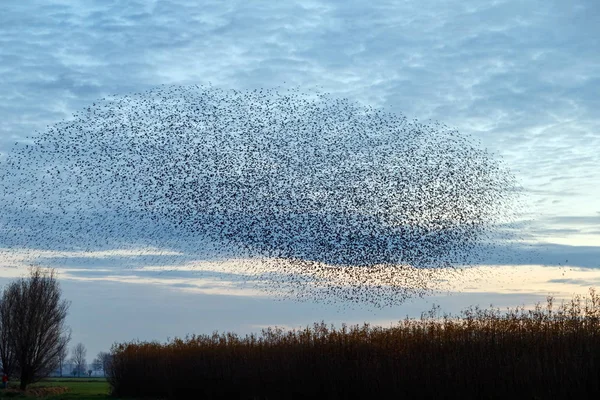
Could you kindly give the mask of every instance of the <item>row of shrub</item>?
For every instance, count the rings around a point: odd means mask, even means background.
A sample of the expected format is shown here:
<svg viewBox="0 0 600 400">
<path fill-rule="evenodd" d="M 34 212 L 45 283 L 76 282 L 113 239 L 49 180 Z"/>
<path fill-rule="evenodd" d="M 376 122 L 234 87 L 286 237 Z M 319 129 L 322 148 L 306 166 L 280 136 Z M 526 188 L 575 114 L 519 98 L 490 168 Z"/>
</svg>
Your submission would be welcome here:
<svg viewBox="0 0 600 400">
<path fill-rule="evenodd" d="M 471 308 L 456 316 L 439 314 L 435 309 L 418 319 L 406 319 L 387 329 L 368 325 L 336 328 L 319 323 L 301 330 L 266 329 L 259 335 L 238 336 L 232 333 L 192 336 L 163 343 L 133 342 L 114 346 L 109 381 L 114 396 L 180 399 L 194 398 L 211 399 L 310 399 L 395 398 L 459 398 L 463 399 L 522 398 L 536 399 L 587 398 L 600 395 L 600 297 L 591 289 L 589 296 L 575 298 L 557 308 L 553 308 L 553 299 L 530 310 L 520 307 L 508 310 Z"/>
</svg>

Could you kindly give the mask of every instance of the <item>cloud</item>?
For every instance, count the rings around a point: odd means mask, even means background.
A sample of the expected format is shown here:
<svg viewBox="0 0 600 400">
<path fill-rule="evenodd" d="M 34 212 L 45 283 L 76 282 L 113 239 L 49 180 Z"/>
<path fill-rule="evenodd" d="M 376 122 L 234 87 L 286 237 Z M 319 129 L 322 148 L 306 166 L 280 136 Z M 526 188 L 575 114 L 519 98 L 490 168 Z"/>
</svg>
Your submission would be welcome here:
<svg viewBox="0 0 600 400">
<path fill-rule="evenodd" d="M 552 279 L 548 281 L 549 283 L 570 284 L 578 285 L 583 286 L 598 286 L 600 283 L 600 279 L 591 280 L 580 279 L 562 278 L 558 278 L 556 279 Z"/>
<path fill-rule="evenodd" d="M 251 4 L 232 2 L 153 1 L 120 3 L 95 1 L 83 2 L 3 2 L 0 17 L 0 69 L 5 82 L 0 99 L 0 153 L 6 154 L 16 141 L 64 118 L 107 94 L 137 92 L 162 84 L 212 83 L 220 87 L 242 88 L 282 86 L 318 87 L 335 94 L 423 119 L 437 119 L 479 138 L 484 145 L 501 154 L 518 174 L 531 200 L 530 214 L 559 216 L 545 219 L 535 234 L 544 237 L 592 233 L 594 221 L 583 215 L 596 213 L 593 200 L 600 197 L 597 167 L 600 163 L 600 119 L 597 115 L 600 75 L 594 38 L 600 33 L 593 19 L 599 8 L 593 1 L 557 2 L 521 2 L 509 0 L 483 4 L 474 0 L 461 2 L 380 2 L 352 1 L 339 4 L 321 1 Z M 132 226 L 106 245 L 141 242 Z M 566 228 L 563 222 L 576 208 L 582 217 Z M 30 247 L 44 247 L 44 240 L 28 242 Z M 61 246 L 51 237 L 46 244 Z"/>
<path fill-rule="evenodd" d="M 599 198 L 600 119 L 596 112 L 599 106 L 600 70 L 594 39 L 600 32 L 593 19 L 599 8 L 594 2 L 580 0 L 571 3 L 509 0 L 483 4 L 473 0 L 457 2 L 376 2 L 356 1 L 336 3 L 320 1 L 253 4 L 179 1 L 129 2 L 125 5 L 112 2 L 30 2 L 4 1 L 0 18 L 0 71 L 4 82 L 0 99 L 0 153 L 7 154 L 12 144 L 108 94 L 137 92 L 162 84 L 209 83 L 224 87 L 243 88 L 283 86 L 320 87 L 337 95 L 406 113 L 410 118 L 437 119 L 481 139 L 483 144 L 504 156 L 528 189 L 548 191 L 532 195 L 534 207 L 542 212 L 567 213 L 574 207 L 589 214 L 593 198 Z M 568 201 L 554 202 L 566 196 Z"/>
<path fill-rule="evenodd" d="M 265 326 L 301 326 L 316 321 L 359 323 L 377 318 L 384 326 L 409 314 L 417 316 L 437 301 L 449 312 L 477 304 L 515 305 L 539 302 L 550 292 L 566 296 L 598 283 L 599 246 L 600 150 L 600 58 L 598 51 L 600 4 L 597 0 L 551 1 L 534 0 L 464 1 L 287 1 L 283 2 L 203 1 L 85 1 L 1 0 L 0 13 L 0 164 L 14 145 L 107 95 L 139 92 L 163 84 L 207 84 L 225 88 L 284 87 L 315 88 L 422 120 L 436 119 L 479 139 L 483 146 L 501 155 L 518 176 L 530 200 L 524 211 L 538 222 L 523 227 L 522 235 L 534 244 L 490 251 L 487 262 L 518 266 L 513 273 L 490 273 L 490 285 L 467 281 L 470 292 L 451 296 L 427 297 L 373 314 L 372 310 L 349 310 L 325 304 L 282 302 L 252 295 L 223 296 L 233 288 L 219 285 L 239 279 L 197 261 L 213 261 L 208 250 L 199 249 L 197 237 L 169 241 L 168 228 L 161 242 L 150 242 L 136 224 L 120 226 L 117 234 L 102 233 L 103 244 L 82 228 L 69 242 L 35 231 L 34 216 L 23 216 L 24 233 L 0 242 L 3 282 L 23 274 L 28 263 L 61 266 L 66 297 L 72 301 L 69 323 L 74 331 L 73 343 L 84 341 L 92 355 L 118 341 L 156 339 L 222 330 L 250 332 Z M 6 228 L 6 215 L 0 215 L 0 231 Z M 548 264 L 546 268 L 528 268 L 531 263 Z M 572 238 L 569 244 L 547 243 Z"/>
<path fill-rule="evenodd" d="M 102 280 L 84 280 L 70 276 L 68 271 L 61 271 L 59 275 L 65 298 L 72 301 L 67 322 L 73 330 L 72 344 L 82 342 L 87 346 L 90 357 L 101 351 L 107 351 L 113 343 L 134 340 L 154 340 L 165 341 L 176 336 L 182 337 L 188 334 L 210 334 L 214 331 L 231 331 L 241 334 L 256 332 L 266 326 L 301 327 L 323 320 L 338 326 L 342 323 L 352 324 L 368 322 L 383 326 L 388 326 L 408 316 L 418 318 L 422 312 L 431 309 L 433 304 L 439 304 L 442 311 L 456 314 L 470 306 L 487 307 L 491 304 L 498 307 L 531 306 L 538 302 L 544 303 L 547 295 L 555 295 L 557 300 L 570 298 L 574 292 L 585 294 L 590 282 L 598 281 L 598 271 L 567 271 L 564 282 L 552 283 L 553 279 L 560 279 L 562 272 L 556 270 L 549 274 L 548 268 L 520 269 L 515 271 L 491 272 L 488 277 L 475 274 L 463 284 L 473 288 L 414 299 L 400 306 L 381 309 L 375 314 L 369 308 L 330 304 L 300 303 L 282 299 L 276 301 L 269 297 L 257 297 L 248 291 L 244 294 L 228 295 L 225 289 L 219 294 L 185 290 L 186 282 L 161 282 L 157 279 L 140 282 L 129 280 L 106 279 Z M 4 269 L 0 269 L 0 285 L 8 282 Z"/>
<path fill-rule="evenodd" d="M 582 225 L 596 227 L 600 227 L 600 215 L 594 215 L 586 216 L 577 215 L 573 216 L 559 216 L 546 219 L 551 223 L 563 225 L 573 225 L 580 226 Z"/>
</svg>

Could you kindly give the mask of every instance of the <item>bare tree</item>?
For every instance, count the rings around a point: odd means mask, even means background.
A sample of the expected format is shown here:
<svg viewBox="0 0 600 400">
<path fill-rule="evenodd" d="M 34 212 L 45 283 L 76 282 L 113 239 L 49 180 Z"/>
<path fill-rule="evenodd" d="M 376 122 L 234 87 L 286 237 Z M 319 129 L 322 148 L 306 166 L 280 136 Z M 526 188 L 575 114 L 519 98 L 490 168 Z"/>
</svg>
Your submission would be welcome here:
<svg viewBox="0 0 600 400">
<path fill-rule="evenodd" d="M 82 343 L 79 343 L 73 348 L 72 353 L 73 357 L 72 357 L 71 361 L 74 365 L 74 370 L 77 371 L 77 376 L 81 376 L 82 372 L 85 375 L 87 363 L 86 360 L 87 350 Z"/>
<path fill-rule="evenodd" d="M 68 302 L 61 299 L 62 292 L 54 270 L 46 270 L 36 267 L 31 269 L 29 277 L 19 279 L 8 284 L 3 291 L 0 302 L 1 338 L 3 342 L 0 352 L 3 357 L 3 368 L 8 369 L 13 376 L 18 372 L 20 383 L 20 387 L 23 391 L 29 384 L 49 375 L 57 367 L 58 357 L 64 341 L 67 336 L 65 322 L 69 306 Z M 13 365 L 10 357 L 14 357 Z"/>
<path fill-rule="evenodd" d="M 2 364 L 3 373 L 11 377 L 16 373 L 17 362 L 14 347 L 9 339 L 10 339 L 10 325 L 11 311 L 13 307 L 11 303 L 14 299 L 6 298 L 5 300 L 4 295 L 0 302 L 0 361 Z"/>
<path fill-rule="evenodd" d="M 99 358 L 95 358 L 92 363 L 91 365 L 93 370 L 97 372 L 101 371 L 102 369 L 102 363 L 100 359 Z"/>
<path fill-rule="evenodd" d="M 100 364 L 100 369 L 104 372 L 102 373 L 106 376 L 108 370 L 109 370 L 112 357 L 110 353 L 104 352 L 99 352 L 95 361 L 97 360 Z"/>
<path fill-rule="evenodd" d="M 57 356 L 58 365 L 61 378 L 63 375 L 63 366 L 64 366 L 68 356 L 68 344 L 70 340 L 71 336 L 70 331 L 62 337 L 61 338 L 60 350 Z"/>
</svg>

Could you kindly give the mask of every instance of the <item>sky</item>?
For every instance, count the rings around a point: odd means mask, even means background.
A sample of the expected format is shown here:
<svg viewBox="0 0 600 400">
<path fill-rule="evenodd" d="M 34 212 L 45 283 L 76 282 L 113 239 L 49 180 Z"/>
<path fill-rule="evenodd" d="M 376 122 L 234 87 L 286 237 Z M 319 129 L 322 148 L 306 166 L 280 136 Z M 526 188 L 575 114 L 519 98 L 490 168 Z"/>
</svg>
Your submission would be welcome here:
<svg viewBox="0 0 600 400">
<path fill-rule="evenodd" d="M 550 294 L 565 298 L 600 283 L 600 95 L 600 3 L 594 0 L 553 1 L 513 0 L 484 2 L 473 0 L 417 1 L 288 1 L 284 2 L 216 1 L 4 1 L 0 2 L 0 164 L 5 160 L 16 142 L 22 142 L 107 95 L 140 92 L 165 84 L 209 84 L 223 89 L 296 88 L 315 89 L 423 121 L 439 121 L 481 141 L 482 146 L 503 159 L 518 178 L 526 195 L 528 249 L 528 261 L 481 267 L 495 270 L 494 274 L 470 274 L 446 292 L 411 300 L 401 305 L 384 309 L 348 308 L 314 302 L 297 302 L 275 297 L 207 274 L 213 267 L 175 262 L 175 257 L 193 258 L 194 254 L 174 254 L 171 268 L 153 265 L 138 252 L 115 251 L 78 254 L 31 248 L 0 250 L 0 284 L 24 274 L 34 252 L 37 264 L 58 268 L 66 298 L 72 302 L 68 322 L 73 331 L 73 345 L 82 341 L 88 348 L 88 359 L 117 342 L 139 339 L 164 341 L 169 337 L 226 330 L 252 332 L 267 326 L 302 326 L 316 321 L 388 324 L 407 315 L 418 315 L 436 303 L 452 313 L 470 305 L 530 305 Z"/>
</svg>

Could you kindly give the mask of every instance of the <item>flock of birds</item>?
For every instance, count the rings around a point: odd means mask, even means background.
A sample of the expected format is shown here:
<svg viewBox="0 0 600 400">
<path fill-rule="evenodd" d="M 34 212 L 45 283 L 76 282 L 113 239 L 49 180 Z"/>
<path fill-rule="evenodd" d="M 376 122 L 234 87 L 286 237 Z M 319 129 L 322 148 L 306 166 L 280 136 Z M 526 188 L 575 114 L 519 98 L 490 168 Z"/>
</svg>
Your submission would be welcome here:
<svg viewBox="0 0 600 400">
<path fill-rule="evenodd" d="M 433 290 L 437 283 L 454 279 L 463 267 L 477 263 L 502 236 L 499 227 L 513 218 L 518 194 L 516 179 L 502 163 L 463 134 L 436 123 L 426 124 L 325 94 L 295 90 L 223 90 L 209 86 L 170 86 L 131 95 L 104 98 L 66 120 L 49 127 L 27 142 L 17 143 L 1 166 L 0 175 L 4 189 L 0 202 L 0 247 L 89 251 L 145 247 L 164 248 L 215 260 L 239 259 L 238 276 L 260 288 L 301 299 L 388 305 Z M 202 246 L 211 242 L 210 251 Z"/>
</svg>

